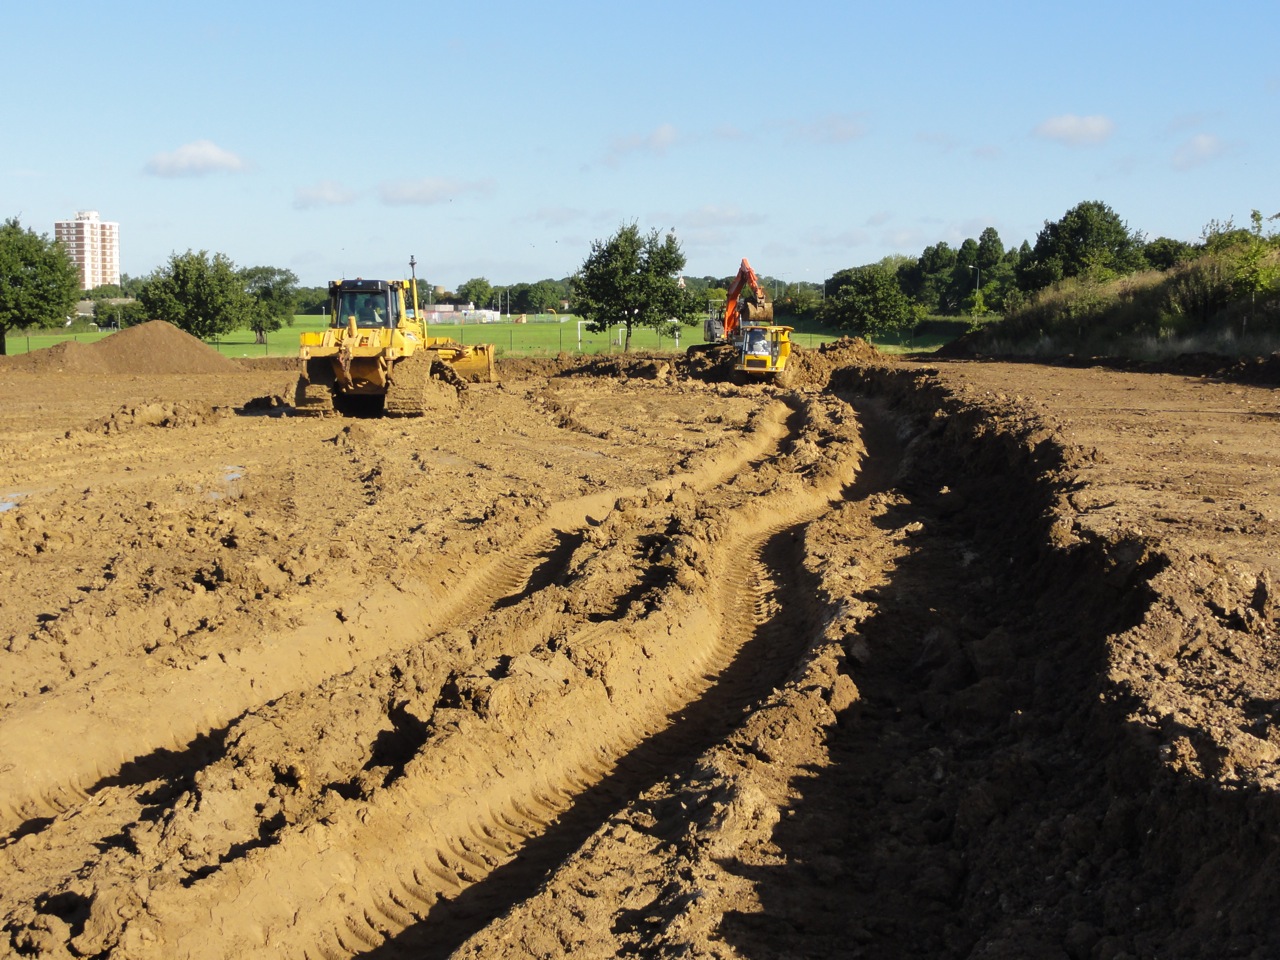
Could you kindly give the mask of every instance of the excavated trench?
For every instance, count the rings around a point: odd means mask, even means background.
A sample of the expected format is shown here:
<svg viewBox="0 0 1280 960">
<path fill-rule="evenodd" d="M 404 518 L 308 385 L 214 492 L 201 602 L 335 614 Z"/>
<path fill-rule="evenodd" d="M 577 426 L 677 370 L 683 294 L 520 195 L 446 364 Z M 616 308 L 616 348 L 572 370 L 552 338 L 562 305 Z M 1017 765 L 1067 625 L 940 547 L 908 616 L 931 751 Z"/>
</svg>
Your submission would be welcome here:
<svg viewBox="0 0 1280 960">
<path fill-rule="evenodd" d="M 208 529 L 217 564 L 195 561 L 203 620 L 177 642 L 156 639 L 94 664 L 71 664 L 44 695 L 16 696 L 0 722 L 0 957 L 1063 956 L 1264 955 L 1277 895 L 1256 881 L 1241 900 L 1216 888 L 1241 879 L 1233 860 L 1265 876 L 1277 859 L 1276 806 L 1268 793 L 1232 791 L 1161 761 L 1137 683 L 1119 670 L 1121 650 L 1143 650 L 1183 559 L 1134 534 L 1104 537 L 1072 524 L 1082 456 L 1044 421 L 1007 405 L 961 400 L 931 370 L 848 364 L 789 393 L 729 389 L 691 395 L 721 405 L 707 417 L 603 420 L 600 405 L 626 398 L 627 416 L 662 407 L 662 383 L 620 384 L 612 392 L 535 383 L 519 399 L 541 413 L 503 432 L 515 408 L 496 390 L 474 400 L 494 435 L 510 430 L 510 447 L 474 453 L 461 443 L 429 450 L 409 425 L 256 424 L 294 433 L 284 484 L 254 493 L 251 479 L 235 520 L 201 499 L 187 532 Z M 350 513 L 327 526 L 290 500 L 278 528 L 252 527 L 305 469 L 337 491 Z M 489 484 L 483 497 L 425 502 L 408 524 L 387 516 L 418 473 L 456 463 L 456 475 L 436 478 L 437 487 Z M 1261 604 L 1244 581 L 1201 625 L 1211 648 Z M 670 444 L 668 461 L 598 478 L 623 447 Z M 537 487 L 556 443 L 580 475 L 572 496 Z M 294 579 L 288 584 L 253 560 L 256 579 L 238 580 L 234 553 L 252 540 Z M 50 752 L 66 712 L 83 735 Z M 112 701 L 126 687 L 155 695 L 146 701 Z M 395 557 L 379 555 L 378 537 L 399 538 Z M 1215 746 L 1188 733 L 1204 765 Z"/>
</svg>

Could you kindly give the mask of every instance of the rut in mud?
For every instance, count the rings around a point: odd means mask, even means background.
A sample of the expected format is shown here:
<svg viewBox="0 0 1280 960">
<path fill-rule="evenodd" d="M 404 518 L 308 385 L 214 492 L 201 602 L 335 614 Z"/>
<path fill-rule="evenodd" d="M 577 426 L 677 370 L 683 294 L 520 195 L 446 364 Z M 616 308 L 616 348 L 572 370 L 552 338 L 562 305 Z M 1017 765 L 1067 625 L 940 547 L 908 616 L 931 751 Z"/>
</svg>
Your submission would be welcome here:
<svg viewBox="0 0 1280 960">
<path fill-rule="evenodd" d="M 991 391 L 979 368 L 885 367 L 860 343 L 800 354 L 787 388 L 709 384 L 674 362 L 531 362 L 425 421 L 292 419 L 282 372 L 206 370 L 199 348 L 174 340 L 194 368 L 136 377 L 92 354 L 72 358 L 92 372 L 73 395 L 46 392 L 47 367 L 0 374 L 10 410 L 39 402 L 43 419 L 0 422 L 0 543 L 7 551 L 0 727 L 0 955 L 63 957 L 380 956 L 1045 956 L 1266 955 L 1277 899 L 1262 881 L 1277 855 L 1272 767 L 1280 757 L 1270 569 L 1249 564 L 1270 515 L 1255 485 L 1253 526 L 1222 522 L 1226 559 L 1194 551 L 1237 491 L 1262 478 L 1204 461 L 1184 508 L 1163 485 L 1157 515 L 1188 524 L 1187 540 L 1151 536 L 1152 512 L 1124 492 L 1127 449 L 1069 442 L 1047 402 Z M 1250 423 L 1266 391 L 1250 387 L 1238 414 Z"/>
</svg>

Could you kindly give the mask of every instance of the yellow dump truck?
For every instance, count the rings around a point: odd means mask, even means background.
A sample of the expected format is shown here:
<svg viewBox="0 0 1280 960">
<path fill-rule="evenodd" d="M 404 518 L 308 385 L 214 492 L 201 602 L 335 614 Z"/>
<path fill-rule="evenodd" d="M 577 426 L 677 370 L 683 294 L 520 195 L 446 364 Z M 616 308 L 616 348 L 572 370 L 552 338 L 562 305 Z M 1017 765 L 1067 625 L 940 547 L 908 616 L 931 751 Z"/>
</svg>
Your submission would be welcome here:
<svg viewBox="0 0 1280 960">
<path fill-rule="evenodd" d="M 301 334 L 300 369 L 294 409 L 302 415 L 327 415 L 363 401 L 390 416 L 421 416 L 428 410 L 454 405 L 468 382 L 495 382 L 494 344 L 465 345 L 448 338 L 430 336 L 418 306 L 416 281 L 356 279 L 329 282 L 329 326 L 325 331 Z"/>
</svg>

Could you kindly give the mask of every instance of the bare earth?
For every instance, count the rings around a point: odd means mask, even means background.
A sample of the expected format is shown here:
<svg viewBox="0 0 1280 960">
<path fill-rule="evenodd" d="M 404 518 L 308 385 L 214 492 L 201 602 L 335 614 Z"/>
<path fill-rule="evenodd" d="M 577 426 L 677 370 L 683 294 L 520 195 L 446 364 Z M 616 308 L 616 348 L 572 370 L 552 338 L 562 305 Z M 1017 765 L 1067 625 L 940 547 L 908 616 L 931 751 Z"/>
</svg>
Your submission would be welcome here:
<svg viewBox="0 0 1280 960">
<path fill-rule="evenodd" d="M 309 419 L 290 416 L 291 369 L 231 362 L 165 324 L 148 324 L 87 345 L 0 361 L 0 958 L 443 957 L 1038 958 L 1275 957 L 1280 935 L 1280 682 L 1277 678 L 1280 404 L 1266 379 L 976 361 L 885 362 L 859 341 L 805 353 L 785 386 L 732 385 L 681 361 L 503 361 L 500 384 L 472 386 L 458 409 L 425 419 Z"/>
</svg>

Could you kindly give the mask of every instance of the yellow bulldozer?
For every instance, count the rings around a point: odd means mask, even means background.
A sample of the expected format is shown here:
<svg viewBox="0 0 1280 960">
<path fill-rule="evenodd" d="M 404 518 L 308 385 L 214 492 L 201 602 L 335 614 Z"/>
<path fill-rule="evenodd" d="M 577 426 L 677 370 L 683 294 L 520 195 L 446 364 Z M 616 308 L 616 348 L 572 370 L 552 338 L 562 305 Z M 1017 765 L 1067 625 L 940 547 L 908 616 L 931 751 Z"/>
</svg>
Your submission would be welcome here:
<svg viewBox="0 0 1280 960">
<path fill-rule="evenodd" d="M 363 403 L 391 416 L 421 416 L 429 410 L 456 405 L 459 392 L 470 382 L 496 382 L 494 344 L 465 345 L 448 338 L 429 336 L 418 303 L 416 281 L 354 279 L 329 282 L 329 326 L 325 331 L 301 333 L 300 370 L 295 399 L 295 412 L 304 415 L 328 415 Z"/>
</svg>

